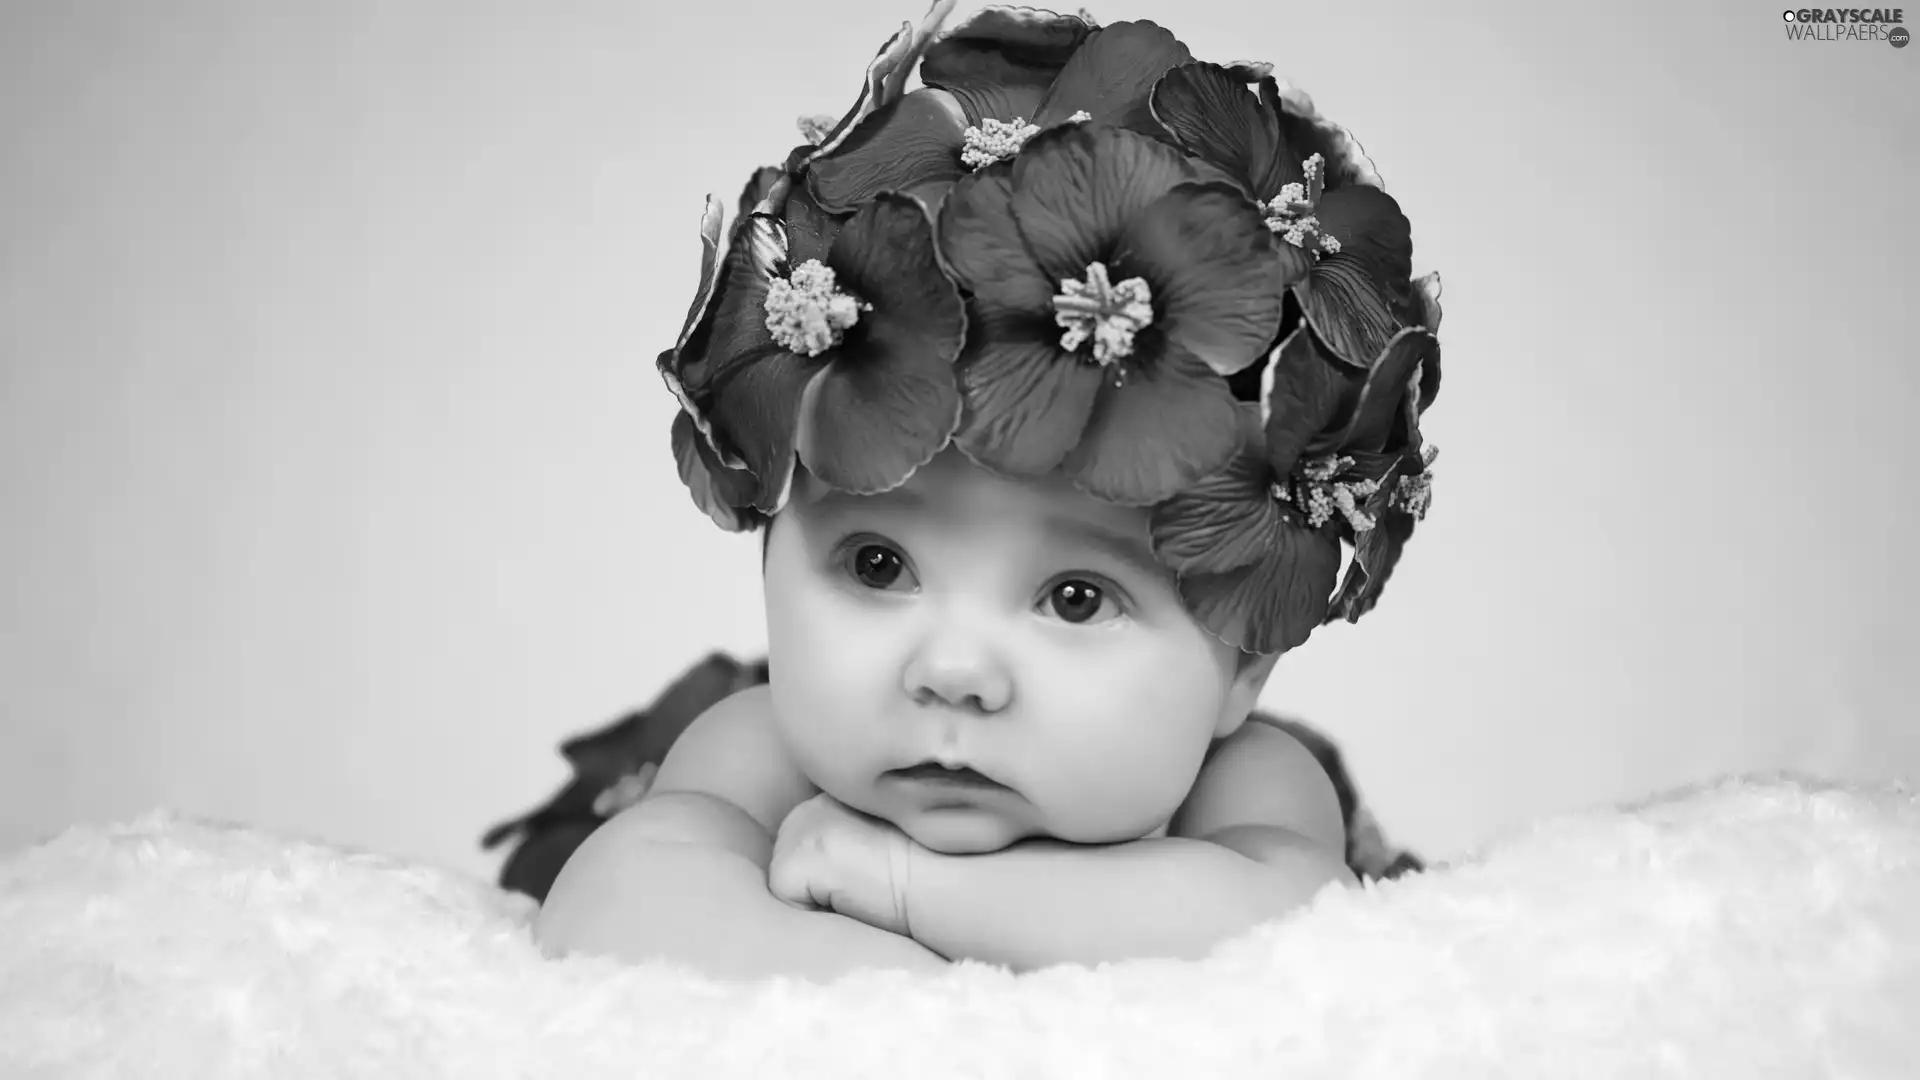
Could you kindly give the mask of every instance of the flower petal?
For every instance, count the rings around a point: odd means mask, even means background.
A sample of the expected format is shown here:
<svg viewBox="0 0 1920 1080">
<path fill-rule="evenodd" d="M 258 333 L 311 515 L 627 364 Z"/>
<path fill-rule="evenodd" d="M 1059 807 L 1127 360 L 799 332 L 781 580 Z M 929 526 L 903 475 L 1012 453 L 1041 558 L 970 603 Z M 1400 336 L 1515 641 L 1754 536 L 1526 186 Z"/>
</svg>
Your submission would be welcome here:
<svg viewBox="0 0 1920 1080">
<path fill-rule="evenodd" d="M 770 281 L 790 264 L 785 226 L 770 215 L 755 214 L 741 222 L 725 261 L 724 271 L 710 306 L 712 315 L 682 351 L 690 356 L 682 376 L 691 384 L 714 385 L 723 379 L 727 370 L 740 359 L 774 346 L 765 322 L 765 304 Z"/>
<path fill-rule="evenodd" d="M 1302 644 L 1325 618 L 1339 570 L 1340 552 L 1339 542 L 1325 531 L 1310 529 L 1292 510 L 1283 508 L 1280 523 L 1270 534 L 1266 554 L 1249 567 L 1228 573 L 1182 576 L 1179 583 L 1183 599 L 1196 620 L 1229 645 L 1256 654 L 1284 652 Z"/>
<path fill-rule="evenodd" d="M 847 213 L 882 192 L 900 192 L 932 180 L 958 180 L 966 171 L 960 160 L 964 126 L 959 109 L 942 90 L 916 90 L 870 114 L 829 153 L 815 158 L 809 167 L 808 182 L 813 197 L 822 209 L 832 213 Z"/>
<path fill-rule="evenodd" d="M 922 55 L 928 49 L 954 4 L 954 0 L 935 0 L 918 28 L 907 22 L 882 45 L 869 65 L 859 94 L 853 106 L 811 152 L 809 157 L 830 154 L 868 116 L 903 96 L 904 84 Z M 794 169 L 807 158 L 791 164 Z"/>
<path fill-rule="evenodd" d="M 808 383 L 821 365 L 770 345 L 735 358 L 716 386 L 711 413 L 714 428 L 734 446 L 758 482 L 752 505 L 766 514 L 777 513 L 784 505 L 791 485 L 800 405 Z"/>
<path fill-rule="evenodd" d="M 809 472 L 833 488 L 859 495 L 876 494 L 899 486 L 947 445 L 961 418 L 961 401 L 952 367 L 928 363 L 893 363 L 888 356 L 862 355 L 877 348 L 871 344 L 865 349 L 847 350 L 809 384 L 802 403 L 796 448 Z"/>
<path fill-rule="evenodd" d="M 1351 185 L 1325 192 L 1313 211 L 1322 230 L 1339 241 L 1339 254 L 1359 257 L 1371 267 L 1375 276 L 1391 293 L 1404 292 L 1410 287 L 1412 250 L 1409 221 L 1391 196 L 1376 188 Z"/>
<path fill-rule="evenodd" d="M 838 235 L 828 262 L 842 286 L 871 306 L 824 369 L 808 386 L 800 415 L 797 449 L 811 472 L 832 487 L 861 495 L 895 488 L 947 444 L 960 420 L 961 406 L 954 366 L 966 337 L 966 317 L 960 293 L 939 266 L 931 222 L 920 204 L 904 196 L 882 194 L 855 214 Z"/>
<path fill-rule="evenodd" d="M 933 0 L 919 27 L 914 29 L 910 46 L 886 74 L 881 90 L 885 98 L 896 98 L 904 94 L 904 88 L 927 51 L 941 35 L 941 29 L 955 5 L 955 0 Z"/>
<path fill-rule="evenodd" d="M 1031 118 L 1038 113 L 1044 94 L 1044 88 L 1017 85 L 984 86 L 974 91 L 970 98 L 960 100 L 969 125 L 978 126 L 986 119 L 995 119 L 1007 122 L 1026 120 L 1031 122 Z"/>
<path fill-rule="evenodd" d="M 1265 555 L 1282 508 L 1271 491 L 1276 475 L 1267 463 L 1257 435 L 1225 466 L 1152 508 L 1150 530 L 1155 555 L 1180 575 L 1222 573 L 1248 566 Z"/>
<path fill-rule="evenodd" d="M 747 354 L 770 343 L 765 331 L 763 309 L 769 278 L 785 262 L 785 231 L 775 219 L 754 214 L 737 222 L 724 257 L 714 268 L 707 296 L 695 301 L 700 312 L 677 347 L 660 355 L 657 364 L 667 386 L 726 465 L 738 467 L 742 464 L 727 438 L 713 429 L 709 412 L 714 386 L 730 358 Z M 717 223 L 720 212 L 716 201 L 710 201 L 708 221 Z"/>
<path fill-rule="evenodd" d="M 1367 370 L 1398 328 L 1392 314 L 1390 301 L 1367 261 L 1343 252 L 1319 258 L 1308 277 L 1293 287 L 1307 321 L 1326 344 L 1333 356 L 1356 368 Z"/>
<path fill-rule="evenodd" d="M 1276 350 L 1263 378 L 1261 406 L 1267 463 L 1276 475 L 1290 475 L 1303 453 L 1338 414 L 1347 389 L 1346 381 L 1350 376 L 1322 353 L 1313 335 L 1304 327 L 1296 328 Z"/>
<path fill-rule="evenodd" d="M 1134 217 L 1173 187 L 1194 177 L 1194 171 L 1180 150 L 1134 132 L 1083 125 L 1066 125 L 1036 134 L 1013 161 L 1010 208 L 1029 251 L 1051 283 L 1083 277 L 1088 263 L 1104 258 Z"/>
<path fill-rule="evenodd" d="M 1327 623 L 1342 618 L 1350 623 L 1356 622 L 1376 605 L 1383 589 L 1394 570 L 1416 526 L 1414 515 L 1398 509 L 1388 509 L 1380 516 L 1375 526 L 1358 537 L 1354 556 L 1344 580 L 1325 617 Z"/>
<path fill-rule="evenodd" d="M 1438 339 L 1424 328 L 1410 327 L 1401 330 L 1386 347 L 1372 367 L 1337 446 L 1340 451 L 1380 452 L 1385 449 L 1394 426 L 1412 389 L 1411 381 L 1416 371 L 1429 357 L 1438 357 Z"/>
<path fill-rule="evenodd" d="M 1303 91 L 1268 78 L 1261 82 L 1261 98 L 1276 114 L 1283 142 L 1289 147 L 1296 164 L 1319 152 L 1327 162 L 1326 185 L 1330 190 L 1357 183 L 1385 190 L 1384 182 L 1359 143 L 1347 129 L 1320 116 L 1310 96 Z M 1294 174 L 1289 182 L 1302 178 Z"/>
<path fill-rule="evenodd" d="M 1126 222 L 1113 251 L 1113 261 L 1121 276 L 1141 275 L 1152 289 L 1157 326 L 1170 342 L 1224 376 L 1240 371 L 1266 354 L 1280 327 L 1288 268 L 1279 251 L 1280 243 L 1265 226 L 1262 212 L 1241 192 L 1223 183 L 1179 185 Z"/>
<path fill-rule="evenodd" d="M 931 216 L 937 217 L 948 195 L 955 183 L 953 179 L 940 178 L 920 182 L 900 192 L 914 199 L 923 205 Z"/>
<path fill-rule="evenodd" d="M 1156 82 L 1170 69 L 1193 60 L 1190 51 L 1172 33 L 1150 21 L 1119 22 L 1093 32 L 1062 68 L 1033 122 L 1045 129 L 1064 122 L 1080 111 L 1091 113 L 1093 124 L 1149 130 L 1155 127 L 1147 102 Z"/>
<path fill-rule="evenodd" d="M 709 195 L 704 208 L 700 226 L 702 249 L 700 281 L 677 342 L 679 349 L 684 347 L 705 314 L 723 275 L 723 256 L 731 249 L 722 246 L 722 232 L 724 221 L 724 209 L 719 200 Z M 736 226 L 736 234 L 745 221 L 744 216 Z"/>
<path fill-rule="evenodd" d="M 753 213 L 776 189 L 781 181 L 788 178 L 787 172 L 780 166 L 767 166 L 759 169 L 750 177 L 737 202 L 737 220 L 742 219 Z"/>
<path fill-rule="evenodd" d="M 955 440 L 970 459 L 994 472 L 1015 477 L 1038 477 L 1053 472 L 1082 439 L 1102 381 L 1101 369 L 1061 352 L 1054 343 L 992 334 L 982 337 L 966 359 L 960 373 L 966 407 L 965 420 Z"/>
<path fill-rule="evenodd" d="M 689 412 L 681 411 L 675 416 L 670 433 L 673 451 L 680 476 L 697 506 L 722 528 L 731 532 L 747 531 L 757 524 L 746 509 L 754 499 L 758 484 L 750 472 L 726 467 L 714 454 Z"/>
<path fill-rule="evenodd" d="M 1058 71 L 1096 28 L 1081 15 L 1065 15 L 1045 10 L 1022 7 L 992 6 L 980 10 L 946 32 L 927 49 L 921 67 L 922 81 L 930 85 L 971 71 L 969 58 L 981 51 L 991 51 L 1030 70 Z"/>
<path fill-rule="evenodd" d="M 1219 65 L 1195 61 L 1169 70 L 1152 91 L 1149 104 L 1155 118 L 1186 150 L 1214 164 L 1263 204 L 1277 196 L 1288 175 L 1276 116 L 1249 89 L 1245 81 Z"/>
<path fill-rule="evenodd" d="M 1420 314 L 1419 324 L 1437 335 L 1442 316 L 1441 299 L 1441 281 L 1439 273 L 1430 273 L 1413 281 Z M 1437 347 L 1432 356 L 1426 359 L 1417 373 L 1419 388 L 1417 396 L 1416 413 L 1422 413 L 1433 404 L 1440 388 L 1442 366 L 1440 352 Z"/>
<path fill-rule="evenodd" d="M 709 195 L 703 211 L 700 228 L 702 247 L 700 278 L 694 297 L 674 347 L 659 354 L 656 367 L 669 389 L 680 402 L 683 408 L 698 415 L 700 411 L 686 386 L 684 373 L 686 345 L 703 321 L 715 291 L 723 275 L 721 237 L 724 220 L 724 209 L 719 200 Z"/>
<path fill-rule="evenodd" d="M 950 366 L 964 338 L 965 320 L 960 292 L 943 268 L 935 238 L 933 222 L 920 202 L 901 194 L 883 193 L 863 206 L 839 231 L 826 261 L 843 287 L 875 307 L 872 323 L 906 321 L 917 325 L 926 336 L 925 347 L 938 349 Z"/>
<path fill-rule="evenodd" d="M 1028 315 L 1050 322 L 1055 283 L 1042 273 L 1021 236 L 1012 212 L 1013 187 L 1008 169 L 998 168 L 977 172 L 957 182 L 940 208 L 938 231 L 942 255 L 953 277 L 971 294 L 974 310 L 989 317 L 1011 313 Z"/>
<path fill-rule="evenodd" d="M 843 224 L 844 218 L 826 213 L 813 198 L 807 185 L 795 185 L 788 194 L 781 214 L 784 224 L 789 248 L 787 262 L 789 266 L 796 266 L 812 259 L 825 260 L 835 237 Z"/>
<path fill-rule="evenodd" d="M 1421 313 L 1420 324 L 1437 334 L 1442 318 L 1442 308 L 1441 304 L 1442 284 L 1440 276 L 1437 272 L 1432 272 L 1415 279 L 1413 283 L 1417 291 Z"/>
<path fill-rule="evenodd" d="M 1226 465 L 1241 444 L 1240 411 L 1224 379 L 1197 358 L 1169 344 L 1154 364 L 1129 364 L 1122 383 L 1104 382 L 1084 436 L 1063 464 L 1080 488 L 1097 497 L 1125 505 L 1149 505 L 1166 499 Z"/>
<path fill-rule="evenodd" d="M 1008 121 L 1018 118 L 1031 119 L 1037 112 L 1040 100 L 1070 57 L 1093 29 L 1080 17 L 1027 8 L 988 8 L 956 27 L 928 48 L 919 70 L 923 85 L 945 89 L 958 99 L 972 125 L 987 117 Z"/>
</svg>

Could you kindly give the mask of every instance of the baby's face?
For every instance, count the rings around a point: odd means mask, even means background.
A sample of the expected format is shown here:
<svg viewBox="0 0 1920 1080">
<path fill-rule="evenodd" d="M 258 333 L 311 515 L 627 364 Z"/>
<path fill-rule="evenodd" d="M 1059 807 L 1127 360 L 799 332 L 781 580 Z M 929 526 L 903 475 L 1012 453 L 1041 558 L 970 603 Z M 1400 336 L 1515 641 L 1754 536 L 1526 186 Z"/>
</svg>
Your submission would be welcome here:
<svg viewBox="0 0 1920 1080">
<path fill-rule="evenodd" d="M 783 738 L 816 786 L 848 805 L 893 822 L 925 847 L 955 853 L 990 852 L 1029 836 L 1105 844 L 1140 838 L 1167 824 L 1187 796 L 1211 741 L 1241 724 L 1259 690 L 1257 675 L 1242 672 L 1237 653 L 1195 624 L 1147 544 L 1147 510 L 1109 505 L 1058 481 L 1025 484 L 994 477 L 950 449 L 893 492 L 865 498 L 825 492 L 802 481 L 769 536 L 765 575 L 772 691 Z"/>
</svg>

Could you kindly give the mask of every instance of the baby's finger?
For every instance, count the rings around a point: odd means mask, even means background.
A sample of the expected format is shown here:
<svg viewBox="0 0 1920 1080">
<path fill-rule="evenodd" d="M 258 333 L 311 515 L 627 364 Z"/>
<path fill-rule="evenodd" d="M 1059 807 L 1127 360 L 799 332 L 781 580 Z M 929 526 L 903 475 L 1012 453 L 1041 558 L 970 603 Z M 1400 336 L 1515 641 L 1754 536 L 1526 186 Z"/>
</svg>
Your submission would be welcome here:
<svg viewBox="0 0 1920 1080">
<path fill-rule="evenodd" d="M 811 895 L 810 875 L 805 871 L 803 860 L 792 857 L 785 853 L 776 852 L 768 870 L 768 881 L 769 893 L 790 906 L 804 910 L 819 910 Z"/>
</svg>

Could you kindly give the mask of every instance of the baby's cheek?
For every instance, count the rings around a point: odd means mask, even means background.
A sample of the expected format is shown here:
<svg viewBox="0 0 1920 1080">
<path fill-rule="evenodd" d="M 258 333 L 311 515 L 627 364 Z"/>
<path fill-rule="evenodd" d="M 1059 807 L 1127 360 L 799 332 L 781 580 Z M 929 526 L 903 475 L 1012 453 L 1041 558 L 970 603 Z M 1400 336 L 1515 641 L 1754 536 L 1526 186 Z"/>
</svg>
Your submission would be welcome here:
<svg viewBox="0 0 1920 1080">
<path fill-rule="evenodd" d="M 1197 757 L 1172 746 L 1155 746 L 1151 742 L 1115 739 L 1110 733 L 1106 744 L 1092 743 L 1093 751 L 1074 755 L 1072 767 L 1055 770 L 1047 785 L 1044 808 L 1053 834 L 1064 840 L 1086 843 L 1108 843 L 1139 839 L 1169 822 L 1184 801 L 1198 772 Z"/>
<path fill-rule="evenodd" d="M 822 783 L 822 775 L 831 776 L 837 763 L 843 763 L 856 742 L 852 731 L 848 703 L 836 699 L 832 684 L 801 675 L 787 680 L 776 679 L 773 694 L 776 723 L 790 754 L 816 784 Z"/>
</svg>

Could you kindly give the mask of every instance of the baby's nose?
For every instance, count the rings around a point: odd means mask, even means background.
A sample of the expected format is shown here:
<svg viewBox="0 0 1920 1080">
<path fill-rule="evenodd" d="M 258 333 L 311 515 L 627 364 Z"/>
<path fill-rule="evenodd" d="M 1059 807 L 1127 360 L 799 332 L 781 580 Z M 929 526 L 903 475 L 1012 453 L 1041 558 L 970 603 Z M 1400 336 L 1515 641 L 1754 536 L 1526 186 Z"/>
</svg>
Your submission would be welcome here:
<svg viewBox="0 0 1920 1080">
<path fill-rule="evenodd" d="M 1010 703 L 1014 691 L 1011 673 L 994 648 L 984 640 L 945 633 L 923 645 L 908 662 L 904 675 L 904 690 L 917 702 L 924 705 L 942 705 L 984 714 L 1001 713 Z"/>
</svg>

